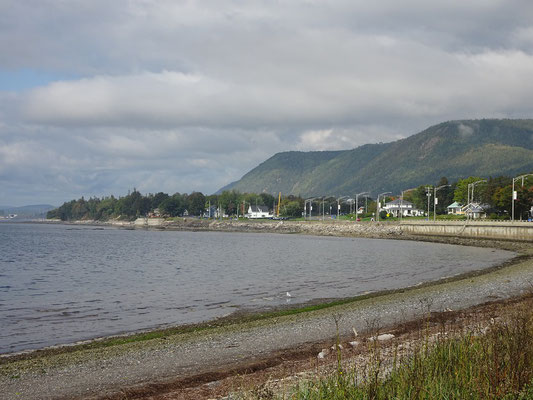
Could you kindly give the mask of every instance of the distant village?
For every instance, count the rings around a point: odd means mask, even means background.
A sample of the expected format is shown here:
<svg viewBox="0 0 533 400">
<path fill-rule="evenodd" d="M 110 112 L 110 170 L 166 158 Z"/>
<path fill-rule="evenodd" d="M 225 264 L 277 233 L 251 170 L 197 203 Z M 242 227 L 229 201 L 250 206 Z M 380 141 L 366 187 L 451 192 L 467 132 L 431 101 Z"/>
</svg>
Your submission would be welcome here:
<svg viewBox="0 0 533 400">
<path fill-rule="evenodd" d="M 241 193 L 233 190 L 206 196 L 200 192 L 167 194 L 162 192 L 144 195 L 135 189 L 126 196 L 71 200 L 47 213 L 47 219 L 72 220 L 115 220 L 132 221 L 138 218 L 168 218 L 181 217 L 214 218 L 280 219 L 293 218 L 316 219 L 383 220 L 389 218 L 418 218 L 530 220 L 533 214 L 533 174 L 524 174 L 515 178 L 501 177 L 484 179 L 477 177 L 471 177 L 451 183 L 443 177 L 437 185 L 426 185 L 404 190 L 395 195 L 388 191 L 375 195 L 365 192 L 344 196 L 323 195 L 306 198 L 289 194 L 251 193 Z"/>
</svg>

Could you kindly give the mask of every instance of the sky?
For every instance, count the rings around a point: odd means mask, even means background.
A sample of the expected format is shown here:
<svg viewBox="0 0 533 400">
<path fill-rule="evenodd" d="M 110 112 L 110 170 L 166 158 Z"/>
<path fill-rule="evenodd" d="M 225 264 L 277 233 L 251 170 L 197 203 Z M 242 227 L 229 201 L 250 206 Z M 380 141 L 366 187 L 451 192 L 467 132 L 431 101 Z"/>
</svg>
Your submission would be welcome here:
<svg viewBox="0 0 533 400">
<path fill-rule="evenodd" d="M 45 203 L 56 205 L 78 197 L 124 195 L 134 187 L 143 193 L 200 191 L 208 195 L 235 180 L 277 152 L 349 149 L 368 143 L 393 141 L 416 133 L 436 123 L 456 119 L 533 117 L 533 2 L 529 0 L 400 0 L 328 0 L 214 0 L 192 1 L 168 0 L 0 0 L 0 205 L 16 206 Z"/>
</svg>

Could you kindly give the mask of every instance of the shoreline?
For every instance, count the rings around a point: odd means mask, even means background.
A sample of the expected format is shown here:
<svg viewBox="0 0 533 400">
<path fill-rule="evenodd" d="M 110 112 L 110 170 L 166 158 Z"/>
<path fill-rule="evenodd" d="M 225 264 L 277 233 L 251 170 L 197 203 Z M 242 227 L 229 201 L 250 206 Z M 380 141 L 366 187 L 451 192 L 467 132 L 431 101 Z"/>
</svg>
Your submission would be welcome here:
<svg viewBox="0 0 533 400">
<path fill-rule="evenodd" d="M 33 349 L 25 349 L 12 352 L 0 353 L 0 366 L 7 359 L 29 358 L 43 354 L 53 354 L 103 346 L 107 346 L 111 343 L 125 343 L 208 329 L 214 327 L 237 324 L 244 322 L 273 318 L 287 314 L 295 314 L 334 307 L 341 304 L 353 303 L 361 300 L 433 286 L 486 274 L 522 261 L 525 257 L 519 250 L 528 247 L 527 242 L 517 242 L 510 240 L 496 240 L 443 236 L 432 236 L 405 234 L 398 230 L 390 230 L 389 225 L 399 225 L 395 222 L 381 223 L 368 223 L 374 234 L 360 234 L 349 229 L 354 226 L 353 221 L 326 221 L 294 221 L 288 224 L 284 221 L 221 221 L 193 220 L 192 224 L 184 223 L 145 227 L 133 226 L 128 225 L 126 229 L 135 229 L 157 231 L 177 231 L 235 233 L 299 234 L 313 236 L 325 236 L 393 240 L 402 240 L 499 249 L 514 252 L 515 256 L 501 264 L 418 283 L 400 288 L 380 290 L 347 297 L 315 299 L 300 303 L 235 311 L 229 315 L 194 323 L 176 324 L 130 331 L 78 340 L 74 342 L 60 343 Z M 122 230 L 124 226 L 108 222 L 90 221 L 47 221 L 14 222 L 26 224 L 48 224 L 70 226 L 108 227 Z M 282 229 L 273 229 L 272 225 L 280 226 L 287 225 Z M 340 224 L 349 228 L 337 230 Z M 386 235 L 380 232 L 385 224 Z M 198 226 L 198 221 L 202 223 L 198 230 Z M 327 229 L 326 234 L 323 229 L 325 225 Z M 303 224 L 307 229 L 301 230 Z"/>
<path fill-rule="evenodd" d="M 342 305 L 350 304 L 365 300 L 401 293 L 406 293 L 413 290 L 427 288 L 483 275 L 506 268 L 533 258 L 533 255 L 526 255 L 516 252 L 514 257 L 502 263 L 486 268 L 475 270 L 399 288 L 376 291 L 348 297 L 324 299 L 314 299 L 306 302 L 290 305 L 280 305 L 267 308 L 261 308 L 236 311 L 229 315 L 196 323 L 175 325 L 158 328 L 151 328 L 112 335 L 101 336 L 82 340 L 70 343 L 64 343 L 33 349 L 29 349 L 6 353 L 0 353 L 0 365 L 15 361 L 84 350 L 162 338 L 174 335 L 187 334 L 192 332 L 207 331 L 211 329 L 270 319 L 288 315 L 292 315 L 326 309 Z M 448 244 L 448 242 L 432 240 L 422 240 L 426 242 Z M 475 246 L 477 244 L 454 244 L 456 245 Z M 407 238 L 388 240 L 413 240 Z M 484 247 L 493 248 L 488 246 L 476 246 Z M 499 249 L 503 247 L 493 247 Z"/>
<path fill-rule="evenodd" d="M 70 221 L 48 220 L 21 221 L 17 223 L 27 223 L 75 226 L 88 226 L 102 229 L 105 227 L 131 230 L 209 232 L 258 233 L 296 234 L 309 235 L 393 239 L 401 239 L 436 242 L 442 240 L 446 243 L 471 245 L 470 242 L 482 243 L 485 241 L 533 243 L 533 224 L 525 222 L 516 222 L 509 226 L 509 221 L 462 221 L 458 226 L 454 221 L 440 221 L 436 223 L 419 220 L 407 221 L 381 221 L 377 222 L 344 220 L 279 220 L 263 219 L 251 220 L 221 220 L 185 217 L 175 219 L 153 218 L 139 218 L 134 221 L 125 221 L 113 220 L 107 221 L 85 220 Z M 493 235 L 484 235 L 477 231 L 472 234 L 465 234 L 464 227 L 479 228 L 484 225 L 492 229 L 513 228 L 526 229 L 527 233 L 520 235 L 505 234 Z M 423 232 L 413 231 L 412 226 L 424 226 L 431 228 L 448 225 L 447 222 L 451 223 L 450 227 L 459 226 L 463 228 L 459 231 Z"/>
<path fill-rule="evenodd" d="M 486 274 L 515 264 L 523 261 L 529 257 L 519 253 L 521 248 L 527 247 L 524 242 L 497 241 L 486 239 L 478 239 L 441 236 L 403 235 L 397 232 L 391 237 L 359 235 L 355 235 L 349 231 L 332 231 L 336 234 L 322 235 L 318 234 L 313 228 L 314 222 L 303 222 L 312 228 L 307 232 L 292 232 L 288 234 L 301 234 L 313 236 L 323 236 L 346 237 L 370 239 L 403 240 L 498 249 L 515 252 L 514 257 L 502 263 L 488 267 L 444 277 L 433 280 L 420 282 L 409 286 L 375 291 L 347 297 L 316 299 L 290 305 L 279 305 L 271 307 L 261 307 L 243 310 L 238 310 L 228 315 L 195 323 L 188 323 L 176 325 L 163 325 L 159 327 L 142 329 L 83 339 L 74 342 L 60 343 L 33 349 L 25 349 L 12 352 L 0 353 L 0 365 L 11 360 L 24 359 L 107 346 L 147 340 L 198 331 L 203 331 L 215 327 L 221 327 L 292 314 L 297 314 L 334 307 L 340 305 L 354 303 L 359 301 L 443 284 Z M 261 233 L 284 234 L 288 233 L 270 229 L 271 222 L 257 221 L 236 223 L 229 221 L 222 226 L 230 225 L 231 229 L 201 229 L 192 231 L 243 233 Z M 101 227 L 101 223 L 75 221 L 71 222 L 32 222 L 28 221 L 23 224 L 32 223 L 59 224 L 67 226 L 88 226 Z M 134 227 L 137 229 L 159 231 L 164 230 L 173 231 L 178 230 L 182 231 L 183 226 L 176 230 L 173 225 L 165 228 L 157 227 Z M 267 229 L 252 230 L 248 227 L 256 224 L 265 228 L 265 224 Z M 103 222 L 104 225 L 119 229 L 122 227 Z M 346 221 L 346 225 L 353 226 L 350 222 Z M 301 225 L 299 220 L 295 225 Z M 239 229 L 245 226 L 245 230 Z M 294 229 L 293 225 L 290 230 Z"/>
<path fill-rule="evenodd" d="M 387 239 L 413 240 L 496 248 L 515 251 L 518 255 L 502 265 L 412 287 L 360 296 L 312 306 L 301 305 L 268 313 L 241 316 L 189 326 L 185 329 L 147 331 L 131 335 L 93 340 L 88 343 L 54 348 L 0 358 L 0 390 L 17 398 L 20 392 L 28 398 L 99 398 L 136 387 L 180 381 L 201 375 L 230 370 L 241 371 L 276 357 L 280 357 L 303 348 L 312 348 L 335 337 L 333 317 L 342 314 L 344 322 L 340 328 L 341 337 L 348 337 L 353 324 L 363 333 L 371 328 L 363 326 L 373 321 L 383 328 L 392 327 L 403 321 L 413 320 L 431 308 L 436 312 L 446 309 L 461 310 L 491 301 L 504 302 L 532 290 L 533 274 L 533 250 L 531 243 L 460 238 L 398 235 Z M 48 397 L 41 396 L 44 387 L 55 387 L 55 394 Z"/>
</svg>

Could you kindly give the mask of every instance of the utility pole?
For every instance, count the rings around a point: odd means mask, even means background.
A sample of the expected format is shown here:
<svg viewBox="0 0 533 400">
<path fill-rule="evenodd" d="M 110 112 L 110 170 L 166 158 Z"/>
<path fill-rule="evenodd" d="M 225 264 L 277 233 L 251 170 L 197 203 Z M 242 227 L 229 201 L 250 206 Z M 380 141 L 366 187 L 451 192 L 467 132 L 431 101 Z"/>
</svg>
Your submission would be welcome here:
<svg viewBox="0 0 533 400">
<path fill-rule="evenodd" d="M 436 206 L 438 202 L 438 200 L 436 196 L 437 195 L 437 191 L 445 187 L 449 187 L 452 185 L 447 184 L 445 185 L 444 185 L 437 187 L 434 188 L 434 224 L 436 221 Z"/>
<path fill-rule="evenodd" d="M 427 186 L 426 189 L 426 194 L 428 201 L 427 217 L 427 221 L 429 221 L 430 215 L 430 205 L 431 191 L 431 187 Z"/>
<path fill-rule="evenodd" d="M 488 181 L 486 180 L 477 180 L 479 181 L 474 182 L 468 185 L 472 187 L 472 193 L 470 199 L 472 204 L 474 201 L 474 189 L 476 184 L 482 183 L 486 183 Z M 469 213 L 472 214 L 472 212 Z M 468 220 L 468 215 L 467 218 Z"/>
<path fill-rule="evenodd" d="M 380 194 L 379 194 L 377 198 L 376 209 L 376 221 L 379 222 L 379 215 L 381 207 L 379 200 L 380 197 L 383 196 L 388 195 L 386 194 L 391 194 L 391 192 L 385 192 Z"/>
<path fill-rule="evenodd" d="M 313 198 L 305 200 L 304 205 L 304 219 L 307 219 L 307 204 L 309 201 L 310 206 L 309 207 L 309 218 L 311 218 L 312 214 L 312 201 L 316 199 L 317 198 Z"/>
<path fill-rule="evenodd" d="M 349 196 L 342 196 L 338 198 L 337 199 L 337 220 L 339 219 L 340 215 L 340 207 L 341 209 L 340 202 L 341 200 L 346 198 Z"/>
<path fill-rule="evenodd" d="M 400 203 L 400 222 L 402 221 L 403 215 L 403 205 L 404 193 L 417 189 L 418 188 L 412 188 L 410 189 L 404 190 L 401 192 Z"/>
<path fill-rule="evenodd" d="M 517 194 L 515 191 L 515 181 L 519 179 L 521 179 L 522 183 L 522 189 L 524 185 L 524 179 L 530 176 L 533 176 L 533 174 L 525 174 L 514 178 L 513 177 L 512 186 L 512 221 L 514 221 L 515 207 L 515 202 L 517 199 Z"/>
<path fill-rule="evenodd" d="M 358 197 L 362 195 L 365 195 L 365 199 L 369 193 L 367 192 L 363 192 L 355 195 L 355 212 L 356 220 L 357 222 L 358 208 L 359 210 L 358 203 Z"/>
</svg>

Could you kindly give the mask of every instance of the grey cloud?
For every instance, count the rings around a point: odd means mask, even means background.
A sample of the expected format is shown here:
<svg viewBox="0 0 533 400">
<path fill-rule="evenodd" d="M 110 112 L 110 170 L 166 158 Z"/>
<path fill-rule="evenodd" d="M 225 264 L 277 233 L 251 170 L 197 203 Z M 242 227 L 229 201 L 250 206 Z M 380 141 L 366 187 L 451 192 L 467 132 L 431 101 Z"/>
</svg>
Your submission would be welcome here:
<svg viewBox="0 0 533 400">
<path fill-rule="evenodd" d="M 488 0 L 432 2 L 421 0 L 370 2 L 360 0 L 272 2 L 263 1 L 211 0 L 199 2 L 162 0 L 26 1 L 0 2 L 0 72 L 21 68 L 48 71 L 66 78 L 30 90 L 0 94 L 0 185 L 0 203 L 25 202 L 35 193 L 56 203 L 73 197 L 125 193 L 134 186 L 143 191 L 213 191 L 235 179 L 278 151 L 351 148 L 365 143 L 395 140 L 444 120 L 492 117 L 530 117 L 533 109 L 529 100 L 533 87 L 533 7 L 529 0 Z"/>
</svg>

